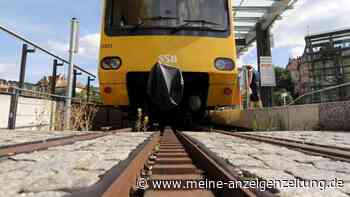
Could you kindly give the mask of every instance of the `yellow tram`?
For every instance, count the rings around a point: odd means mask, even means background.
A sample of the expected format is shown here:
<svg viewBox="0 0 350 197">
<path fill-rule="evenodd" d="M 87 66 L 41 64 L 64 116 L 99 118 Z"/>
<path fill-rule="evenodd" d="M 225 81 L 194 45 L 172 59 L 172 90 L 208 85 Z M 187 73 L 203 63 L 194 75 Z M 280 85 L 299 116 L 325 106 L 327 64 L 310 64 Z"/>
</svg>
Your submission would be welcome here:
<svg viewBox="0 0 350 197">
<path fill-rule="evenodd" d="M 99 75 L 101 95 L 104 105 L 116 106 L 125 109 L 147 108 L 149 101 L 153 96 L 147 90 L 149 84 L 150 73 L 156 64 L 165 64 L 170 73 L 174 73 L 171 69 L 176 69 L 181 75 L 179 80 L 183 88 L 177 105 L 185 111 L 197 112 L 218 106 L 231 106 L 240 104 L 238 73 L 236 65 L 236 51 L 231 0 L 104 0 L 101 37 Z M 157 98 L 164 98 L 168 95 L 160 93 Z M 168 76 L 167 72 L 163 75 Z"/>
</svg>

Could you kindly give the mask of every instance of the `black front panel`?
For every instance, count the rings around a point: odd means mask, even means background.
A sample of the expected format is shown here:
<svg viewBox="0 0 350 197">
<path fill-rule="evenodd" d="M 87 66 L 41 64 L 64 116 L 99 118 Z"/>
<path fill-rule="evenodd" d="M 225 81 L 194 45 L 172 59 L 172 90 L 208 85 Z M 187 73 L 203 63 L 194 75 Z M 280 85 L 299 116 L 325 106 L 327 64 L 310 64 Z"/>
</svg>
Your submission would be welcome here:
<svg viewBox="0 0 350 197">
<path fill-rule="evenodd" d="M 128 93 L 130 105 L 132 111 L 136 111 L 137 108 L 141 108 L 145 111 L 153 110 L 157 108 L 157 106 L 150 106 L 149 96 L 147 94 L 147 85 L 149 74 L 148 72 L 129 72 L 127 75 L 127 83 Z M 184 92 L 183 99 L 180 105 L 181 110 L 186 110 L 188 107 L 188 98 L 191 96 L 198 96 L 202 99 L 203 106 L 202 106 L 205 110 L 208 96 L 209 80 L 209 74 L 205 73 L 183 72 L 184 84 Z"/>
</svg>

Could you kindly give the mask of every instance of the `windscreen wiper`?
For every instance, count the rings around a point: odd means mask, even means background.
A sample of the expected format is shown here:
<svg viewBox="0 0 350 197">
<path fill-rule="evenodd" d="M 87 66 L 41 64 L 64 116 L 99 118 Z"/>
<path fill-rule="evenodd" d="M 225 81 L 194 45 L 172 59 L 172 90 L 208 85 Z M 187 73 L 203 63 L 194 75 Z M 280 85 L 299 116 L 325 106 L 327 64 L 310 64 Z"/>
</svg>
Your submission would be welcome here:
<svg viewBox="0 0 350 197">
<path fill-rule="evenodd" d="M 188 23 L 192 23 L 207 24 L 211 25 L 224 26 L 221 24 L 210 21 L 201 19 L 197 20 L 193 20 L 187 19 L 182 21 L 184 21 L 184 22 Z"/>
<path fill-rule="evenodd" d="M 220 26 L 224 27 L 224 25 L 210 21 L 206 20 L 193 20 L 187 19 L 182 21 L 184 22 L 184 23 L 180 25 L 173 30 L 172 31 L 171 33 L 176 33 L 176 32 L 181 30 L 185 28 L 189 25 L 191 24 L 195 24 L 198 23 L 196 24 L 207 25 L 211 25 Z M 208 29 L 213 30 L 217 30 L 218 32 L 218 29 L 217 29 L 206 27 Z"/>
<path fill-rule="evenodd" d="M 145 25 L 145 22 L 143 21 L 161 21 L 172 20 L 176 20 L 180 19 L 178 17 L 174 17 L 160 16 L 153 16 L 155 17 L 145 18 L 139 18 L 139 23 L 132 27 L 131 31 L 134 31 Z"/>
<path fill-rule="evenodd" d="M 156 16 L 148 18 L 142 18 L 142 20 L 147 21 L 147 20 L 154 21 L 170 20 L 177 20 L 180 18 L 176 17 L 171 17 L 163 16 L 159 15 L 161 16 Z"/>
</svg>

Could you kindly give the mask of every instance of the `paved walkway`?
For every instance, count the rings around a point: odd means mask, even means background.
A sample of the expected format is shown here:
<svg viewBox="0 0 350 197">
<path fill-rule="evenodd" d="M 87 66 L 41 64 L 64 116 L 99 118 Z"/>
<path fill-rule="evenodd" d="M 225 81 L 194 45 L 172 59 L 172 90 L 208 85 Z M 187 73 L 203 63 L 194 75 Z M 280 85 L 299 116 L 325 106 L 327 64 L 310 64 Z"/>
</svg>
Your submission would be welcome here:
<svg viewBox="0 0 350 197">
<path fill-rule="evenodd" d="M 335 178 L 344 182 L 345 187 L 337 188 L 327 188 L 323 191 L 318 188 L 290 188 L 277 186 L 280 197 L 290 197 L 294 196 L 303 197 L 350 197 L 350 163 L 335 161 L 321 157 L 307 155 L 303 153 L 286 148 L 259 142 L 247 140 L 222 134 L 216 133 L 187 132 L 187 134 L 200 142 L 207 147 L 213 152 L 225 160 L 241 173 L 242 176 L 253 181 L 257 178 L 265 180 L 331 180 Z M 283 185 L 287 184 L 283 181 Z"/>
<path fill-rule="evenodd" d="M 249 132 L 249 134 L 274 137 L 289 139 L 301 141 L 311 143 L 326 145 L 340 147 L 349 148 L 350 150 L 350 132 L 336 132 L 316 131 L 279 131 L 275 132 Z"/>
<path fill-rule="evenodd" d="M 82 134 L 84 134 L 88 132 L 72 131 L 26 131 L 6 130 L 0 130 L 0 147 L 5 146 L 28 142 L 45 140 L 55 138 L 59 138 L 67 136 Z"/>
<path fill-rule="evenodd" d="M 22 196 L 39 197 L 60 197 L 69 195 L 72 190 L 89 187 L 100 180 L 99 176 L 105 173 L 120 162 L 128 158 L 129 154 L 141 143 L 145 141 L 153 133 L 119 133 L 93 140 L 77 142 L 75 144 L 51 148 L 47 150 L 36 152 L 29 154 L 21 154 L 5 158 L 0 158 L 0 197 L 18 197 Z"/>
</svg>

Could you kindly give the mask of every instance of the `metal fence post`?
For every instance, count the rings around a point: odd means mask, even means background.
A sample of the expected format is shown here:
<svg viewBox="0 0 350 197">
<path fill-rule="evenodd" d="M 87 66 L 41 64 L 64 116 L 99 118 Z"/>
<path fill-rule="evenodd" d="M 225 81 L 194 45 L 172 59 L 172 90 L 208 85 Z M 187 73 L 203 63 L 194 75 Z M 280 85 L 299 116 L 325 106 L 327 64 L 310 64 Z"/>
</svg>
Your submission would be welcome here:
<svg viewBox="0 0 350 197">
<path fill-rule="evenodd" d="M 8 125 L 8 129 L 14 129 L 16 128 L 16 124 L 17 112 L 19 95 L 21 94 L 21 91 L 17 89 L 14 89 L 13 94 L 11 98 L 10 108 Z M 22 51 L 21 64 L 19 81 L 18 86 L 21 89 L 25 88 L 24 87 L 25 76 L 26 68 L 27 57 L 28 53 L 34 53 L 35 51 L 35 49 L 29 49 L 27 44 L 23 44 Z"/>
<path fill-rule="evenodd" d="M 50 119 L 50 130 L 54 130 L 55 128 L 55 113 L 56 115 L 55 105 L 54 101 L 56 101 L 56 105 L 58 100 L 54 95 L 56 94 L 56 90 L 57 72 L 57 67 L 62 66 L 63 66 L 63 63 L 58 63 L 58 61 L 56 58 L 53 62 L 53 66 L 52 77 L 50 82 L 51 90 L 50 89 L 51 95 L 52 93 L 51 100 Z"/>
<path fill-rule="evenodd" d="M 63 63 L 58 63 L 58 61 L 56 58 L 53 62 L 53 69 L 51 83 L 51 94 L 55 95 L 57 76 L 57 67 L 62 66 L 63 66 Z"/>
<path fill-rule="evenodd" d="M 246 66 L 243 67 L 244 79 L 245 83 L 244 84 L 245 88 L 245 92 L 246 102 L 245 101 L 246 110 L 249 110 L 250 98 L 249 89 L 250 91 L 249 77 L 248 70 Z"/>
<path fill-rule="evenodd" d="M 77 80 L 77 76 L 81 75 L 83 74 L 76 71 L 78 70 L 74 70 L 72 86 L 72 98 L 76 97 L 76 90 Z"/>
<path fill-rule="evenodd" d="M 17 89 L 12 89 L 12 93 L 11 97 L 10 106 L 9 116 L 8 123 L 8 129 L 12 129 L 11 130 L 15 129 L 16 125 L 17 108 L 18 104 L 18 93 Z"/>
<path fill-rule="evenodd" d="M 91 82 L 96 80 L 94 79 L 89 76 L 88 75 L 87 87 L 87 91 L 86 95 L 87 93 L 86 98 L 88 103 L 90 99 L 90 90 Z"/>
</svg>

